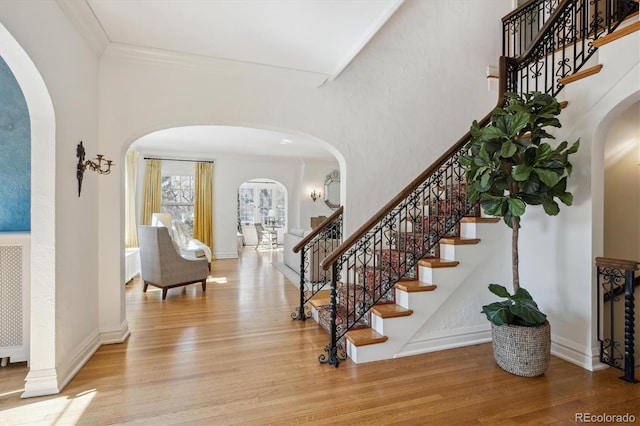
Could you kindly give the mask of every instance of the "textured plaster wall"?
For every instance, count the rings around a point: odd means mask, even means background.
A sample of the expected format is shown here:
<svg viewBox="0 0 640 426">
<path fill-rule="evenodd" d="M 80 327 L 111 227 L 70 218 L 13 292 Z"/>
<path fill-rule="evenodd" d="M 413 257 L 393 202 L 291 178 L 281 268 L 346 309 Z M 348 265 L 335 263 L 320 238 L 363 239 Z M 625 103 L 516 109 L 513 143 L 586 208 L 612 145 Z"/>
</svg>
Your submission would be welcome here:
<svg viewBox="0 0 640 426">
<path fill-rule="evenodd" d="M 0 114 L 0 180 L 2 184 L 0 188 L 0 232 L 11 231 L 30 231 L 31 184 L 30 173 L 31 146 L 30 123 L 26 102 L 21 90 L 13 74 L 4 60 L 0 59 Z"/>
</svg>

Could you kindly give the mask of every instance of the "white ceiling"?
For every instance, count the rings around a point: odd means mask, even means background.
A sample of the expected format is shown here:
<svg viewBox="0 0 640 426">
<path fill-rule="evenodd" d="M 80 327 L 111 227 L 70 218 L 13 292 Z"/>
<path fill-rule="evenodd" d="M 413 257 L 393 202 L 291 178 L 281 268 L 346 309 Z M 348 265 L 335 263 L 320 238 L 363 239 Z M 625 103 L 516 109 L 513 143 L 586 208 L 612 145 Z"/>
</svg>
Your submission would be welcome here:
<svg viewBox="0 0 640 426">
<path fill-rule="evenodd" d="M 317 142 L 297 136 L 280 132 L 242 127 L 224 126 L 191 126 L 163 130 L 146 135 L 132 144 L 132 148 L 147 155 L 167 158 L 189 159 L 193 157 L 197 159 L 213 159 L 228 157 L 235 157 L 240 153 L 245 156 L 320 159 L 334 158 L 331 154 Z"/>
<path fill-rule="evenodd" d="M 404 0 L 56 0 L 62 9 L 97 53 L 102 56 L 108 46 L 139 51 L 146 49 L 187 54 L 302 71 L 320 75 L 322 80 L 332 80 L 341 72 L 402 4 Z M 137 147 L 161 149 L 177 153 L 211 151 L 229 153 L 240 149 L 256 153 L 267 152 L 271 155 L 318 157 L 321 150 L 325 157 L 331 155 L 314 142 L 286 135 L 220 126 L 200 126 L 196 128 L 174 129 L 155 133 L 142 139 Z M 295 140 L 294 144 L 280 145 L 280 139 Z M 178 151 L 172 141 L 181 140 Z"/>
</svg>

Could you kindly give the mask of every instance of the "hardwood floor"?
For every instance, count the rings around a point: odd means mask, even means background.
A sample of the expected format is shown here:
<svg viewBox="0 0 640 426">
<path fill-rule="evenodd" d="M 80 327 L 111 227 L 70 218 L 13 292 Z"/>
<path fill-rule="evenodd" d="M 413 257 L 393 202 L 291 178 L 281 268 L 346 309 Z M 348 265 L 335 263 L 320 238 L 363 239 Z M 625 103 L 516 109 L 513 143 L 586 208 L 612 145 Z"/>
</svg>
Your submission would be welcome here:
<svg viewBox="0 0 640 426">
<path fill-rule="evenodd" d="M 131 335 L 126 343 L 103 346 L 59 395 L 20 400 L 27 368 L 22 364 L 0 368 L 0 425 L 162 425 L 297 424 L 301 423 L 378 425 L 385 424 L 428 425 L 517 424 L 574 424 L 578 413 L 619 415 L 630 414 L 640 423 L 640 386 L 619 381 L 620 372 L 612 369 L 592 373 L 554 357 L 548 371 L 540 378 L 521 378 L 506 373 L 494 364 L 490 344 L 359 365 L 346 361 L 337 368 L 319 364 L 317 358 L 329 338 L 314 321 L 291 321 L 290 316 L 298 299 L 297 289 L 270 265 L 277 253 L 247 248 L 239 260 L 219 260 L 214 262 L 206 293 L 197 285 L 169 290 L 166 301 L 161 301 L 160 290 L 151 288 L 144 295 L 138 278 L 127 286 L 126 296 Z"/>
</svg>

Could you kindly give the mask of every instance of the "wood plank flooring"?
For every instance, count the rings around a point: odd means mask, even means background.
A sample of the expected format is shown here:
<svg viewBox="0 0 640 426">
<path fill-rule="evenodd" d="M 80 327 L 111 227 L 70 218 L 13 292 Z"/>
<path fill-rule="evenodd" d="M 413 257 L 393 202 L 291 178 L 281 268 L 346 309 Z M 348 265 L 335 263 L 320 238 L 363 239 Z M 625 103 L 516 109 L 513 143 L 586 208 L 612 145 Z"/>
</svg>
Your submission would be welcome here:
<svg viewBox="0 0 640 426">
<path fill-rule="evenodd" d="M 270 264 L 281 257 L 281 253 L 246 249 L 239 260 L 219 260 L 214 262 L 206 293 L 197 285 L 170 290 L 164 303 L 159 290 L 151 289 L 144 295 L 139 279 L 127 285 L 126 296 L 131 335 L 126 343 L 103 346 L 59 395 L 20 400 L 27 368 L 17 363 L 0 369 L 0 425 L 228 425 L 347 424 L 370 425 L 396 424 L 413 425 L 506 425 L 575 424 L 577 413 L 633 415 L 640 424 L 640 386 L 619 381 L 620 371 L 611 369 L 593 373 L 554 357 L 546 374 L 538 378 L 521 378 L 508 374 L 495 365 L 490 344 L 366 364 L 343 363 L 337 368 L 319 364 L 317 358 L 329 338 L 314 321 L 291 321 L 298 297 L 297 289 Z"/>
</svg>

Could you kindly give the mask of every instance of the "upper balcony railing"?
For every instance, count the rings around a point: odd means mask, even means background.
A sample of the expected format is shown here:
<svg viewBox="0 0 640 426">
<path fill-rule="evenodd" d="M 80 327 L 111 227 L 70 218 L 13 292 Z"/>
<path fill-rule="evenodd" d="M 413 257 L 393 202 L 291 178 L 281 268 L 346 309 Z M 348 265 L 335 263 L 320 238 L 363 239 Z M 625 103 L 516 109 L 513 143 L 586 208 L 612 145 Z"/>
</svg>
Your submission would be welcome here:
<svg viewBox="0 0 640 426">
<path fill-rule="evenodd" d="M 507 17 L 503 23 L 506 41 L 504 43 L 505 56 L 512 58 L 508 72 L 508 87 L 510 91 L 524 93 L 539 91 L 556 96 L 563 87 L 561 79 L 580 70 L 597 50 L 593 41 L 612 32 L 623 22 L 626 17 L 638 10 L 638 3 L 632 0 L 565 0 L 560 2 L 549 0 L 540 0 L 528 3 Z"/>
</svg>

